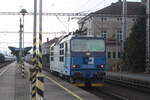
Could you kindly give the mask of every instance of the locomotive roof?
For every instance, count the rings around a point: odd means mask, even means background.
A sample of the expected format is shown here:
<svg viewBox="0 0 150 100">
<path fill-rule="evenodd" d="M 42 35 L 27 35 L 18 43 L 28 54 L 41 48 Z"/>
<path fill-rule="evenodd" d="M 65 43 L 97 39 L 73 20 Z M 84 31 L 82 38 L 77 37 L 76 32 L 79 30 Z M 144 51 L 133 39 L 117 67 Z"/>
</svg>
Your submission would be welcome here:
<svg viewBox="0 0 150 100">
<path fill-rule="evenodd" d="M 104 41 L 104 38 L 100 37 L 86 36 L 88 35 L 83 36 L 85 35 L 73 35 L 72 33 L 68 33 L 70 34 L 64 36 L 60 36 L 58 39 L 58 41 L 56 41 L 52 44 L 51 45 L 52 48 L 54 46 L 61 43 L 66 40 L 77 39 L 85 39 L 83 38 L 90 39 L 103 39 Z"/>
</svg>

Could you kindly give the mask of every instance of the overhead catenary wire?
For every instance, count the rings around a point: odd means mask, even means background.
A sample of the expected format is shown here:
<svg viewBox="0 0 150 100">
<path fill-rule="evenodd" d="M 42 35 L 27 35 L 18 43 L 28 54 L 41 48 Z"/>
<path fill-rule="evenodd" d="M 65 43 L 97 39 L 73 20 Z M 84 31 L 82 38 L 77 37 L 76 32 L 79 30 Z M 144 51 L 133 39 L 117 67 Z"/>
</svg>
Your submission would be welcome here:
<svg viewBox="0 0 150 100">
<path fill-rule="evenodd" d="M 0 31 L 0 34 L 4 34 L 9 33 L 15 34 L 19 34 L 19 32 L 15 31 Z M 66 34 L 66 32 L 41 32 L 44 34 Z M 23 33 L 30 34 L 32 35 L 33 32 L 25 32 Z M 38 31 L 37 33 L 39 33 Z M 10 35 L 11 34 L 9 34 L 9 35 Z"/>
<path fill-rule="evenodd" d="M 89 14 L 87 13 L 51 13 L 45 12 L 41 14 L 44 16 L 85 16 Z M 18 12 L 0 12 L 0 15 L 22 15 Z M 29 12 L 25 15 L 33 15 L 33 12 Z M 36 14 L 39 15 L 39 13 Z"/>
<path fill-rule="evenodd" d="M 67 27 L 62 20 L 56 15 L 56 17 L 62 24 L 65 28 L 67 30 L 69 29 Z"/>
</svg>

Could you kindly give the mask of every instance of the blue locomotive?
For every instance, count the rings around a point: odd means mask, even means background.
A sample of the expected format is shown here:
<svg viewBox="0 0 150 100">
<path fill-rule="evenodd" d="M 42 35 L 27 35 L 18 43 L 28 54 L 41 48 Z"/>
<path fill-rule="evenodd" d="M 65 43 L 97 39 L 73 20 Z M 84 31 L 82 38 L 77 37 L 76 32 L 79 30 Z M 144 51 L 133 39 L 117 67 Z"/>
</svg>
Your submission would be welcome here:
<svg viewBox="0 0 150 100">
<path fill-rule="evenodd" d="M 105 75 L 106 54 L 105 49 L 105 41 L 103 38 L 97 37 L 84 37 L 72 35 L 68 35 L 61 38 L 50 46 L 50 71 L 54 73 L 57 73 L 59 76 L 67 78 L 72 82 L 89 82 L 91 83 L 100 80 L 102 80 Z"/>
</svg>

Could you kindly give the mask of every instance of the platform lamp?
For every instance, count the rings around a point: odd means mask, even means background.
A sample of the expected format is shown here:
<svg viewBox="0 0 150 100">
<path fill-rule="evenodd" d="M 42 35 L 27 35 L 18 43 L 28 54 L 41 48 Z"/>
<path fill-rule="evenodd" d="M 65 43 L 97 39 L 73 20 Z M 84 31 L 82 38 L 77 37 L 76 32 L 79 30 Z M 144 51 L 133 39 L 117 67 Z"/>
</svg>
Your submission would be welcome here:
<svg viewBox="0 0 150 100">
<path fill-rule="evenodd" d="M 22 14 L 23 18 L 23 43 L 22 41 L 23 45 L 23 57 L 24 55 L 24 18 L 25 14 L 27 14 L 28 13 L 26 9 L 21 9 L 20 13 Z"/>
</svg>

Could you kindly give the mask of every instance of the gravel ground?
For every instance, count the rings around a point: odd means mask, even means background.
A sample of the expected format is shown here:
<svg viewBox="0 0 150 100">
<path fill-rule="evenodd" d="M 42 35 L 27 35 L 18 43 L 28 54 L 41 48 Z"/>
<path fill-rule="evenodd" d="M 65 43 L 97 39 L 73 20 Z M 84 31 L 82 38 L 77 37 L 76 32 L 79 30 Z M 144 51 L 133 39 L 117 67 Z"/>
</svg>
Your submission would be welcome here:
<svg viewBox="0 0 150 100">
<path fill-rule="evenodd" d="M 94 88 L 90 87 L 92 88 L 81 88 L 88 91 L 96 95 L 97 96 L 98 96 L 104 99 L 105 100 L 150 100 L 150 94 L 135 90 L 131 88 L 123 87 L 111 84 L 105 84 L 105 85 L 104 87 Z"/>
</svg>

